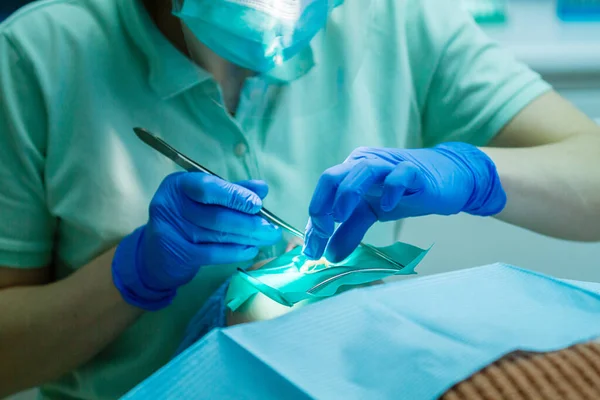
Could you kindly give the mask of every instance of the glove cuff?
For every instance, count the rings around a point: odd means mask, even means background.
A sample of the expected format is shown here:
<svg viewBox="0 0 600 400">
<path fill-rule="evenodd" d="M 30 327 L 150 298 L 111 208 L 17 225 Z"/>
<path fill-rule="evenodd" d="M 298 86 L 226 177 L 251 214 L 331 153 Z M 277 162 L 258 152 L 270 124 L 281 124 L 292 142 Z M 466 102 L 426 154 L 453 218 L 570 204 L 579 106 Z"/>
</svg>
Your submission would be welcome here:
<svg viewBox="0 0 600 400">
<path fill-rule="evenodd" d="M 471 173 L 474 182 L 473 191 L 462 211 L 473 215 L 482 216 L 490 216 L 498 214 L 504 209 L 507 199 L 494 163 L 485 153 L 474 146 L 464 143 L 448 143 L 437 146 L 438 150 L 450 157 Z"/>
<path fill-rule="evenodd" d="M 142 226 L 123 239 L 117 248 L 112 263 L 112 269 L 113 281 L 125 301 L 130 304 L 148 311 L 157 311 L 170 305 L 176 294 L 176 290 L 159 290 L 153 289 L 144 284 L 139 273 L 139 264 L 138 249 L 144 236 L 145 226 Z"/>
</svg>

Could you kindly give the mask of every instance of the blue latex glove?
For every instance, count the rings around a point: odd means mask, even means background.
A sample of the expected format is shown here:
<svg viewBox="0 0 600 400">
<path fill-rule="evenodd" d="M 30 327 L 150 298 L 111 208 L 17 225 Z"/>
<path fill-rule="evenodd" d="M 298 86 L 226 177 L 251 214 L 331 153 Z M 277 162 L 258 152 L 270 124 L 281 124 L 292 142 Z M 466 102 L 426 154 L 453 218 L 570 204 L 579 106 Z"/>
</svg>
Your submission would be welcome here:
<svg viewBox="0 0 600 400">
<path fill-rule="evenodd" d="M 174 173 L 164 180 L 151 201 L 148 223 L 124 238 L 117 248 L 112 266 L 114 283 L 126 301 L 131 304 L 147 310 L 157 310 L 170 304 L 176 293 L 177 288 L 189 282 L 203 265 L 225 264 L 249 261 L 256 257 L 259 247 L 273 245 L 281 239 L 281 230 L 257 215 L 268 192 L 266 184 L 260 181 L 247 181 L 234 184 L 203 173 Z"/>
<path fill-rule="evenodd" d="M 307 226 L 304 252 L 309 257 L 318 259 L 325 253 L 326 258 L 333 262 L 342 261 L 357 247 L 370 227 L 377 221 L 392 221 L 404 218 L 434 214 L 449 215 L 465 212 L 475 215 L 485 216 L 497 214 L 505 207 L 506 198 L 494 164 L 487 155 L 475 147 L 464 143 L 448 143 L 429 149 L 410 150 L 381 148 L 360 148 L 355 150 L 346 161 L 325 171 L 318 183 L 309 208 L 310 219 Z M 334 223 L 341 223 L 336 231 Z"/>
</svg>

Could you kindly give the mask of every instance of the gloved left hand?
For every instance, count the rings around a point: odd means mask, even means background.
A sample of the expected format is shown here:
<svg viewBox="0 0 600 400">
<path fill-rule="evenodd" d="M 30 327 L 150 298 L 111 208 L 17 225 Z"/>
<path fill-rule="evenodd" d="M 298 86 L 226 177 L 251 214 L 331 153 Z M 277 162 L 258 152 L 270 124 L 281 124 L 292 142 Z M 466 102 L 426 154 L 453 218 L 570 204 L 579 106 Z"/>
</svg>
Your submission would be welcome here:
<svg viewBox="0 0 600 400">
<path fill-rule="evenodd" d="M 385 148 L 360 148 L 354 151 L 345 162 L 329 169 L 322 175 L 318 183 L 309 208 L 310 219 L 307 226 L 304 253 L 311 258 L 318 259 L 324 254 L 329 261 L 338 262 L 346 258 L 359 244 L 370 227 L 377 221 L 391 221 L 409 217 L 422 216 L 431 214 L 448 215 L 466 212 L 474 215 L 487 216 L 499 213 L 506 205 L 506 197 L 493 162 L 487 155 L 475 147 L 464 143 L 447 143 L 430 149 L 409 150 Z M 335 229 L 335 223 L 340 223 L 339 228 Z"/>
</svg>

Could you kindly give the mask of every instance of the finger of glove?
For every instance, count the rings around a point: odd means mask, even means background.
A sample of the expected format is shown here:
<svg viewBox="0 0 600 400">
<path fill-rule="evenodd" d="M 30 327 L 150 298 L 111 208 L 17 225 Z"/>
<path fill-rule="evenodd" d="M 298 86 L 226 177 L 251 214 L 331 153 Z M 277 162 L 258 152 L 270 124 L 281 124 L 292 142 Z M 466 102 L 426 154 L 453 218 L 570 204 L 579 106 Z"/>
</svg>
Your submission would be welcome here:
<svg viewBox="0 0 600 400">
<path fill-rule="evenodd" d="M 192 230 L 194 239 L 202 236 L 203 232 L 202 228 L 218 232 L 224 235 L 231 234 L 245 237 L 249 239 L 268 242 L 277 241 L 281 238 L 281 229 L 275 226 L 260 216 L 248 214 L 217 205 L 209 205 L 197 203 L 189 199 L 183 199 L 182 203 L 181 212 L 184 220 L 195 226 Z M 187 230 L 182 228 L 183 231 Z"/>
<path fill-rule="evenodd" d="M 387 175 L 383 185 L 383 192 L 380 205 L 383 211 L 389 212 L 398 206 L 403 197 L 407 192 L 412 193 L 420 191 L 424 185 L 424 178 L 422 172 L 417 166 L 410 162 L 401 162 L 396 166 L 392 172 Z"/>
<path fill-rule="evenodd" d="M 282 238 L 281 230 L 277 230 L 275 234 L 261 235 L 256 235 L 251 232 L 246 232 L 247 234 L 241 234 L 230 233 L 222 231 L 218 231 L 192 225 L 186 221 L 187 227 L 184 227 L 184 235 L 187 241 L 194 244 L 235 244 L 239 245 L 261 247 L 274 245 L 279 242 Z"/>
<path fill-rule="evenodd" d="M 211 243 L 236 244 L 248 246 L 252 246 L 261 247 L 274 245 L 282 239 L 281 230 L 277 230 L 276 233 L 268 236 L 263 235 L 261 236 L 257 236 L 253 234 L 245 235 L 241 235 L 210 230 L 208 229 L 200 228 L 198 234 L 194 239 L 194 243 L 203 243 L 207 244 Z"/>
<path fill-rule="evenodd" d="M 372 158 L 368 159 L 363 159 L 357 162 L 341 183 L 338 188 L 333 206 L 333 216 L 335 221 L 340 223 L 346 221 L 352 214 L 365 195 L 373 185 L 382 184 L 387 176 L 394 168 L 393 164 L 377 159 Z"/>
<path fill-rule="evenodd" d="M 236 184 L 250 190 L 259 196 L 260 200 L 264 200 L 268 194 L 269 190 L 268 186 L 265 181 L 259 180 L 248 180 L 244 181 L 236 182 Z"/>
<path fill-rule="evenodd" d="M 340 225 L 331 238 L 328 245 L 324 256 L 330 261 L 335 263 L 340 262 L 347 258 L 360 244 L 368 230 L 377 220 L 377 216 L 369 206 L 366 201 L 361 201 L 351 216 L 345 222 Z"/>
<path fill-rule="evenodd" d="M 309 206 L 309 212 L 310 218 L 305 231 L 305 244 L 303 250 L 304 254 L 309 258 L 316 259 L 320 258 L 323 254 L 328 241 L 333 233 L 335 225 L 332 214 L 332 208 L 338 186 L 353 167 L 354 162 L 349 162 L 334 166 L 326 170 L 320 177 Z"/>
<path fill-rule="evenodd" d="M 248 214 L 256 214 L 262 208 L 262 201 L 258 195 L 252 191 L 242 186 L 234 184 L 213 176 L 202 173 L 187 173 L 178 176 L 178 186 L 185 195 L 190 199 L 198 203 L 209 205 L 217 205 Z"/>
<path fill-rule="evenodd" d="M 309 208 L 309 215 L 313 218 L 329 214 L 331 213 L 338 187 L 347 175 L 353 168 L 357 162 L 348 162 L 337 165 L 326 170 L 320 177 L 316 186 Z"/>
<path fill-rule="evenodd" d="M 252 260 L 257 256 L 259 251 L 257 247 L 251 246 L 246 246 L 235 244 L 202 244 L 194 246 L 193 257 L 202 265 L 214 265 L 246 262 Z"/>
<path fill-rule="evenodd" d="M 303 254 L 307 257 L 314 260 L 321 258 L 325 251 L 328 242 L 335 229 L 335 224 L 331 215 L 327 215 L 319 219 L 318 225 L 316 224 L 314 219 L 310 218 L 306 227 L 305 240 L 303 250 Z"/>
</svg>

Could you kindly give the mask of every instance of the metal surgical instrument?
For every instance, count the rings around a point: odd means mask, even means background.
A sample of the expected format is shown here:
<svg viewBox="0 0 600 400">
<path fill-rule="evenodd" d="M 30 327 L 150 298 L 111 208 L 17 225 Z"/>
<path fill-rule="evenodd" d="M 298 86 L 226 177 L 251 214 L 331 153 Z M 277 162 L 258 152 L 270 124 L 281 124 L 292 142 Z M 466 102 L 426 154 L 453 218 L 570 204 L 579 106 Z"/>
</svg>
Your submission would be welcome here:
<svg viewBox="0 0 600 400">
<path fill-rule="evenodd" d="M 201 172 L 223 179 L 218 175 L 189 158 L 152 133 L 145 129 L 141 128 L 134 128 L 135 134 L 145 143 L 149 146 L 170 159 L 188 172 Z M 300 239 L 304 239 L 304 233 L 300 231 L 263 207 L 258 214 L 270 222 L 282 228 Z M 368 244 L 360 243 L 360 245 L 372 253 L 401 269 L 405 267 L 378 249 Z"/>
</svg>

